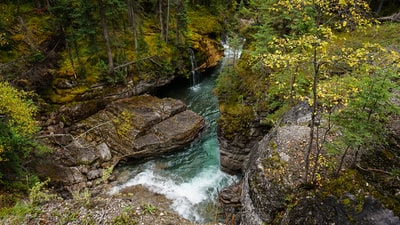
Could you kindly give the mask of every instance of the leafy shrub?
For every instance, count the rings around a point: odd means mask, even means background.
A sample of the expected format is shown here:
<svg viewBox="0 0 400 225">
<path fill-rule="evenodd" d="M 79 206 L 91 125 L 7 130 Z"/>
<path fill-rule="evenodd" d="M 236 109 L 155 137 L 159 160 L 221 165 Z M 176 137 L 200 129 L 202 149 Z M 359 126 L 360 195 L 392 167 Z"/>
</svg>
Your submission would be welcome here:
<svg viewBox="0 0 400 225">
<path fill-rule="evenodd" d="M 55 198 L 56 198 L 57 195 L 55 194 L 50 194 L 50 192 L 46 187 L 50 181 L 49 179 L 43 182 L 37 182 L 30 190 L 29 197 L 29 201 L 32 206 L 35 206 L 43 204 Z"/>
</svg>

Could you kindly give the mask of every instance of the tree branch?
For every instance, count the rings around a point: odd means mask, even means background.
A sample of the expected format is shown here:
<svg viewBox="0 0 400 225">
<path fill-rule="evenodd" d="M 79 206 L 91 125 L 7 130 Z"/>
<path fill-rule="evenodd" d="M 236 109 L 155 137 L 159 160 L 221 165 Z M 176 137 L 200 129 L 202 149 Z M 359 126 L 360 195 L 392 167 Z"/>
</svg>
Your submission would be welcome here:
<svg viewBox="0 0 400 225">
<path fill-rule="evenodd" d="M 377 18 L 377 20 L 382 22 L 387 21 L 396 22 L 400 22 L 400 11 L 399 13 L 391 14 L 393 15 L 389 16 Z"/>
<path fill-rule="evenodd" d="M 150 60 L 154 63 L 155 63 L 152 59 L 154 56 L 149 56 L 144 58 L 143 58 L 132 61 L 129 62 L 115 67 L 114 66 L 114 70 L 120 69 L 128 66 L 135 63 L 140 61 L 149 59 Z M 160 65 L 158 64 L 156 63 L 157 65 Z"/>
<path fill-rule="evenodd" d="M 388 175 L 392 176 L 390 175 L 392 175 L 390 172 L 378 169 L 370 168 L 364 168 L 359 165 L 356 165 L 357 168 L 363 171 L 370 172 L 375 172 L 382 173 Z"/>
</svg>

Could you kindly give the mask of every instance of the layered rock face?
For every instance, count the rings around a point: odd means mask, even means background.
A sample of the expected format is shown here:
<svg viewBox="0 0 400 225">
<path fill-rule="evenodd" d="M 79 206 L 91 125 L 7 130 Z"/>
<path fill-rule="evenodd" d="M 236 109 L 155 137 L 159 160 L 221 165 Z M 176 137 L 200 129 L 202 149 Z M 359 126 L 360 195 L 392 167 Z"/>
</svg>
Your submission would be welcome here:
<svg viewBox="0 0 400 225">
<path fill-rule="evenodd" d="M 220 157 L 221 170 L 230 174 L 235 174 L 242 173 L 245 163 L 248 160 L 250 151 L 257 143 L 260 139 L 260 132 L 264 128 L 255 124 L 254 127 L 250 128 L 250 133 L 248 136 L 236 135 L 231 138 L 227 138 L 223 135 L 223 131 L 220 129 L 218 129 L 218 138 Z"/>
<path fill-rule="evenodd" d="M 244 166 L 249 157 L 249 154 L 251 150 L 262 138 L 268 128 L 260 124 L 260 120 L 250 107 L 239 106 L 229 107 L 231 106 L 223 106 L 223 103 L 220 103 L 220 108 L 221 116 L 218 121 L 218 138 L 221 170 L 230 174 L 238 174 L 243 172 Z M 229 108 L 234 108 L 233 110 Z M 240 109 L 236 108 L 240 107 Z"/>
<path fill-rule="evenodd" d="M 56 133 L 49 135 L 51 141 L 59 146 L 55 153 L 39 159 L 33 164 L 43 177 L 50 177 L 52 181 L 66 185 L 74 185 L 78 188 L 92 184 L 93 181 L 102 177 L 108 168 L 115 166 L 120 160 L 133 158 L 138 159 L 150 158 L 182 148 L 193 140 L 205 125 L 204 119 L 192 111 L 188 110 L 182 101 L 169 98 L 161 99 L 147 95 L 114 101 L 107 105 L 105 109 L 75 124 L 68 128 L 68 133 Z"/>
<path fill-rule="evenodd" d="M 120 158 L 142 158 L 153 157 L 184 146 L 196 137 L 201 128 L 205 125 L 204 119 L 192 111 L 186 109 L 186 105 L 181 101 L 169 98 L 161 99 L 151 96 L 140 96 L 131 98 L 115 101 L 108 105 L 105 109 L 77 124 L 73 126 L 75 135 L 79 135 L 91 129 L 89 133 L 85 135 L 87 140 L 95 141 L 95 143 L 105 144 L 110 148 L 113 155 Z M 97 126 L 99 128 L 92 129 Z"/>
</svg>

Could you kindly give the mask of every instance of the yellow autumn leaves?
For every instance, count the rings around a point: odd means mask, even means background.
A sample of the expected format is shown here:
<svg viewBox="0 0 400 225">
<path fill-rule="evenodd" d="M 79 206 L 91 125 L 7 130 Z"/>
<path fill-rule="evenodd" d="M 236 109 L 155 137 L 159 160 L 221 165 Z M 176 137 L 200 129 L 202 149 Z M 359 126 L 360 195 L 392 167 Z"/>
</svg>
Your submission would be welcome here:
<svg viewBox="0 0 400 225">
<path fill-rule="evenodd" d="M 0 153 L 6 150 L 11 150 L 8 144 L 8 138 L 5 134 L 9 133 L 11 135 L 19 136 L 23 137 L 27 137 L 34 134 L 38 130 L 37 123 L 34 118 L 36 112 L 36 108 L 31 101 L 26 99 L 29 93 L 22 91 L 18 90 L 12 87 L 9 83 L 5 82 L 0 82 L 0 132 L 3 134 L 0 138 Z M 4 160 L 0 156 L 0 161 Z"/>
<path fill-rule="evenodd" d="M 267 43 L 268 52 L 258 55 L 258 60 L 262 61 L 264 66 L 270 72 L 269 83 L 274 85 L 276 93 L 284 94 L 283 99 L 293 98 L 304 100 L 311 91 L 311 82 L 316 72 L 319 83 L 316 94 L 322 105 L 326 107 L 332 107 L 338 104 L 346 105 L 351 95 L 359 91 L 356 80 L 374 73 L 383 68 L 394 67 L 400 68 L 400 53 L 395 51 L 390 51 L 376 43 L 365 42 L 358 45 L 347 45 L 345 37 L 337 32 L 351 25 L 353 28 L 370 26 L 374 22 L 364 16 L 368 11 L 368 4 L 363 1 L 341 0 L 337 1 L 319 0 L 308 1 L 292 0 L 280 0 L 270 6 L 270 12 L 279 13 L 283 15 L 290 15 L 293 23 L 297 21 L 312 21 L 303 31 L 294 28 L 289 34 L 275 37 Z M 341 14 L 334 14 L 335 10 Z M 315 104 L 310 100 L 310 105 Z M 297 25 L 292 23 L 292 27 Z"/>
</svg>

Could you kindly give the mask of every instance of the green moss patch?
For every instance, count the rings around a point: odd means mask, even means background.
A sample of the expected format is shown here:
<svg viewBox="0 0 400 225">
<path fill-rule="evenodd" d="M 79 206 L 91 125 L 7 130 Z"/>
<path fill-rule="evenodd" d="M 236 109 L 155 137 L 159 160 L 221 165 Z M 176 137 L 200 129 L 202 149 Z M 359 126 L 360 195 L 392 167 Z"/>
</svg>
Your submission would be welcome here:
<svg viewBox="0 0 400 225">
<path fill-rule="evenodd" d="M 346 200 L 347 199 L 342 197 L 349 193 L 355 196 L 358 202 L 355 208 L 356 211 L 361 211 L 364 201 L 365 196 L 372 196 L 377 199 L 387 208 L 394 211 L 395 215 L 400 215 L 400 203 L 397 199 L 380 192 L 377 189 L 374 185 L 369 183 L 360 172 L 354 169 L 350 169 L 343 172 L 343 174 L 336 178 L 331 178 L 326 180 L 322 185 L 321 189 L 319 190 L 323 197 L 328 197 L 326 196 L 332 195 L 336 196 L 338 199 L 342 199 L 342 205 L 350 207 L 350 201 Z"/>
<path fill-rule="evenodd" d="M 218 123 L 221 127 L 224 133 L 224 137 L 230 139 L 237 135 L 241 135 L 247 137 L 249 133 L 250 122 L 254 120 L 254 113 L 252 107 L 241 104 L 220 104 L 220 111 L 222 116 L 218 119 Z"/>
</svg>

